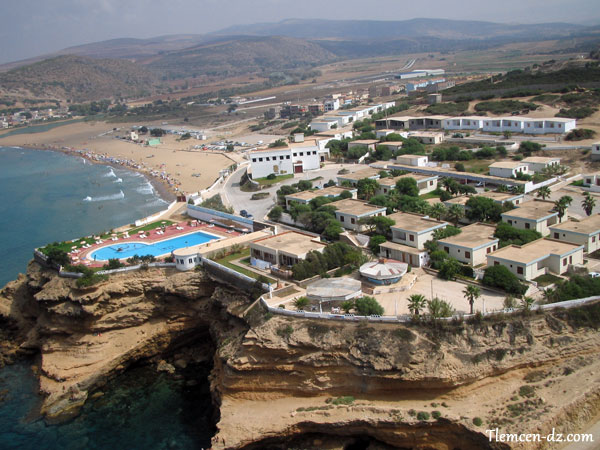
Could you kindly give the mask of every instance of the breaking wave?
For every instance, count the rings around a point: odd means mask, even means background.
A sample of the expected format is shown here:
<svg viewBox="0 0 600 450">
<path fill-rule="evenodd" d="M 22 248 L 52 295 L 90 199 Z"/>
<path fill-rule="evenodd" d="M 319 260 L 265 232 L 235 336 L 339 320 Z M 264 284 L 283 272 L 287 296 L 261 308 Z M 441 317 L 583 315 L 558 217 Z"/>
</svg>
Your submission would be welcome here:
<svg viewBox="0 0 600 450">
<path fill-rule="evenodd" d="M 117 200 L 125 198 L 125 194 L 121 190 L 118 194 L 103 196 L 94 197 L 88 196 L 83 199 L 83 201 L 88 202 L 95 202 L 102 201 Z"/>
<path fill-rule="evenodd" d="M 117 177 L 112 168 L 111 168 L 109 173 L 105 174 L 104 177 L 113 177 L 117 178 Z"/>
<path fill-rule="evenodd" d="M 151 183 L 147 181 L 147 183 L 137 188 L 136 187 L 136 192 L 137 192 L 144 195 L 150 195 L 154 194 L 154 189 Z"/>
</svg>

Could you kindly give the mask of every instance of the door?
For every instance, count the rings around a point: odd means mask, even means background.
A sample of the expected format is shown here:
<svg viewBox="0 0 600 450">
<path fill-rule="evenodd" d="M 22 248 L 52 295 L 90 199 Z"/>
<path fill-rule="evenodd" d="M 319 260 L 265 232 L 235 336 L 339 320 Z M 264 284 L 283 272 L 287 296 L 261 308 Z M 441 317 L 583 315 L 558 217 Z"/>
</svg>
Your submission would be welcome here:
<svg viewBox="0 0 600 450">
<path fill-rule="evenodd" d="M 294 173 L 302 173 L 303 171 L 303 167 L 302 163 L 299 164 L 294 166 Z"/>
</svg>

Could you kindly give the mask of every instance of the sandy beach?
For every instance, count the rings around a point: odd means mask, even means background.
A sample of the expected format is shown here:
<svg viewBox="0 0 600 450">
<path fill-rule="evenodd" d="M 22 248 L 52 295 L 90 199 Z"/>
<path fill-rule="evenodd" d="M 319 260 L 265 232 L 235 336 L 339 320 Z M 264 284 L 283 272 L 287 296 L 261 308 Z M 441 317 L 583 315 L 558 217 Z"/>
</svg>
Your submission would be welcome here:
<svg viewBox="0 0 600 450">
<path fill-rule="evenodd" d="M 118 165 L 141 172 L 148 176 L 163 197 L 170 198 L 178 192 L 193 193 L 209 187 L 219 176 L 220 171 L 243 159 L 240 154 L 198 150 L 194 150 L 193 146 L 207 142 L 193 139 L 177 142 L 177 135 L 168 135 L 161 138 L 162 143 L 154 148 L 115 138 L 128 134 L 129 126 L 118 126 L 119 130 L 114 131 L 115 125 L 102 122 L 84 122 L 57 127 L 46 132 L 14 135 L 0 139 L 0 146 L 18 146 L 31 148 L 60 150 L 66 153 L 73 153 L 99 163 L 111 165 Z"/>
</svg>

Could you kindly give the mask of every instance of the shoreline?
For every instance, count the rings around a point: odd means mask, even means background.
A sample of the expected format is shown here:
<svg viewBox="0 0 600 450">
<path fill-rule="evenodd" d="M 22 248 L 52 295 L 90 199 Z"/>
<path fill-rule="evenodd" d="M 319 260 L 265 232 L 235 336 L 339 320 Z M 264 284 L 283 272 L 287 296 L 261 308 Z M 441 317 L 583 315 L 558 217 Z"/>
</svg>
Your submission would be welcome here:
<svg viewBox="0 0 600 450">
<path fill-rule="evenodd" d="M 6 146 L 15 148 L 20 147 L 26 149 L 40 151 L 52 151 L 57 152 L 74 157 L 80 157 L 93 164 L 102 165 L 109 167 L 118 168 L 141 174 L 145 177 L 152 186 L 158 197 L 168 204 L 177 199 L 177 191 L 172 189 L 165 181 L 143 169 L 127 164 L 121 164 L 116 161 L 107 160 L 104 155 L 98 155 L 94 152 L 89 150 L 80 150 L 61 148 L 45 144 L 47 145 L 33 146 L 35 145 L 19 146 L 10 145 Z M 136 163 L 128 160 L 127 163 Z"/>
</svg>

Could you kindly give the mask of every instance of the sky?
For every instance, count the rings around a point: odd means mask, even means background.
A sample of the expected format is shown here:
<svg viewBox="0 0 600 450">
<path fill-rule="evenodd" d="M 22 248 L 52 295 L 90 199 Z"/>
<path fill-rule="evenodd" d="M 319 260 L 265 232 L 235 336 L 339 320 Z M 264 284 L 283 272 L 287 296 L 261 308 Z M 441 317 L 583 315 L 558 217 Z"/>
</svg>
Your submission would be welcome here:
<svg viewBox="0 0 600 450">
<path fill-rule="evenodd" d="M 567 22 L 591 25 L 600 24 L 600 4 L 598 0 L 430 0 L 423 2 L 410 0 L 168 0 L 2 0 L 0 11 L 0 63 L 14 61 L 49 53 L 71 46 L 122 37 L 145 38 L 169 34 L 203 34 L 233 25 L 278 21 L 291 18 L 302 19 L 319 18 L 332 19 L 406 20 L 414 18 L 440 18 L 515 23 Z"/>
</svg>

